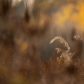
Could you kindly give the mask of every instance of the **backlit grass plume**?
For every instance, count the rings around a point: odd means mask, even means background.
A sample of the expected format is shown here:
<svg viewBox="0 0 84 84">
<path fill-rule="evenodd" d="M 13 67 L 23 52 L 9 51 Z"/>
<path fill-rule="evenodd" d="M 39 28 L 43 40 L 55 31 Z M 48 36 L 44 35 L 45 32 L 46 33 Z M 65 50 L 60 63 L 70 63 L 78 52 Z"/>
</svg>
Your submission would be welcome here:
<svg viewBox="0 0 84 84">
<path fill-rule="evenodd" d="M 84 42 L 83 38 L 78 35 L 73 37 L 75 38 L 74 39 L 83 41 Z"/>
<path fill-rule="evenodd" d="M 54 42 L 55 40 L 59 40 L 60 42 L 60 43 L 64 44 L 64 45 L 67 49 L 68 50 L 64 50 L 59 48 L 55 48 L 57 51 L 58 54 L 61 50 L 62 52 L 61 56 L 57 58 L 57 59 L 60 65 L 61 61 L 63 61 L 63 59 L 65 64 L 69 64 L 71 61 L 71 59 L 73 56 L 75 54 L 70 52 L 70 47 L 63 37 L 57 36 L 55 38 L 50 41 L 50 44 Z"/>
</svg>

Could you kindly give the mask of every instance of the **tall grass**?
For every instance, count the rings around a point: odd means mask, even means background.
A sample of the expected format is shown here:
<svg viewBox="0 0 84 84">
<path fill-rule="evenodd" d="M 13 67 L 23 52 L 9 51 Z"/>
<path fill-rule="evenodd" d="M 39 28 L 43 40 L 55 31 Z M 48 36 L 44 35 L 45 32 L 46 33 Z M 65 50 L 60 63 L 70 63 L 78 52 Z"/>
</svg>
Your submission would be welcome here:
<svg viewBox="0 0 84 84">
<path fill-rule="evenodd" d="M 84 82 L 84 63 L 81 59 L 80 57 L 83 49 L 82 50 L 83 41 L 81 37 L 77 37 L 79 38 L 75 40 L 74 35 L 76 38 L 75 33 L 70 35 L 74 40 L 71 41 L 76 43 L 74 44 L 78 44 L 74 47 L 76 47 L 72 53 L 71 48 L 66 40 L 61 36 L 57 36 L 49 42 L 52 43 L 56 40 L 58 40 L 64 45 L 60 47 L 65 47 L 68 49 L 66 50 L 65 50 L 59 47 L 60 48 L 56 48 L 57 52 L 56 51 L 52 51 L 54 52 L 48 60 L 43 60 L 40 58 L 41 48 L 42 43 L 45 37 L 49 37 L 50 27 L 51 22 L 52 24 L 52 19 L 48 16 L 41 13 L 38 13 L 38 14 L 35 18 L 30 15 L 28 9 L 25 9 L 25 12 L 23 17 L 20 17 L 17 13 L 14 7 L 12 7 L 11 2 L 10 2 L 7 0 L 1 0 L 0 4 L 0 84 L 72 84 L 70 83 L 77 84 L 83 84 Z"/>
</svg>

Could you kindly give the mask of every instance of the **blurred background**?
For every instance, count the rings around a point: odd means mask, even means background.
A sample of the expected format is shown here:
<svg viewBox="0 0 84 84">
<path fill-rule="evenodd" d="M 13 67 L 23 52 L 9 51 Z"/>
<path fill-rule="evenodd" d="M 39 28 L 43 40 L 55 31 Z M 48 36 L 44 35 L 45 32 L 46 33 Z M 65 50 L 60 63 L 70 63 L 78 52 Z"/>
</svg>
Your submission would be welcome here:
<svg viewBox="0 0 84 84">
<path fill-rule="evenodd" d="M 0 84 L 53 84 L 84 84 L 84 51 L 84 4 L 84 0 L 0 0 Z M 50 41 L 55 37 L 59 40 L 54 41 L 51 45 Z M 67 49 L 66 44 L 68 44 L 71 50 L 67 51 Z M 56 48 L 60 48 L 59 53 L 56 52 L 59 51 L 54 48 Z M 75 36 L 76 38 L 73 37 Z M 62 37 L 61 39 L 59 38 Z"/>
</svg>

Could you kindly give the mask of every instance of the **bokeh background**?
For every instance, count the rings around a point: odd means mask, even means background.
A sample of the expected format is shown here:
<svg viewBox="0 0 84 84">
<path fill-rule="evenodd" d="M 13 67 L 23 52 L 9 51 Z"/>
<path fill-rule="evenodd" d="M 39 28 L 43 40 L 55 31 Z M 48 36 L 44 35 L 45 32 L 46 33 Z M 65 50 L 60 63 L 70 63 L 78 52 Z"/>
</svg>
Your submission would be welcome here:
<svg viewBox="0 0 84 84">
<path fill-rule="evenodd" d="M 0 84 L 84 84 L 84 34 L 84 0 L 0 0 Z M 73 53 L 74 53 L 70 59 L 72 61 L 68 64 L 66 64 L 64 60 L 69 61 L 68 59 L 57 59 L 61 56 L 65 57 L 69 57 Z M 62 38 L 61 40 L 62 42 L 59 41 L 59 38 L 51 44 L 50 43 L 50 42 L 53 38 L 59 36 L 63 38 L 67 42 L 63 43 Z M 67 43 L 70 47 L 70 51 L 66 53 L 67 49 L 65 43 Z M 58 53 L 57 54 L 57 50 L 54 48 L 59 48 L 63 50 Z M 78 38 L 74 38 L 74 36 L 79 36 Z"/>
</svg>

